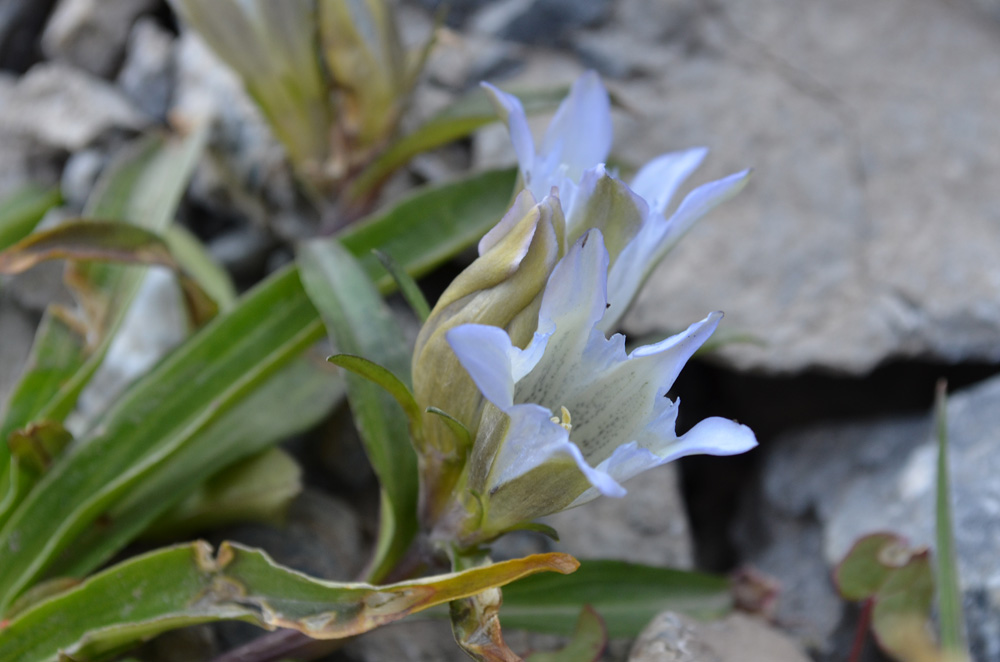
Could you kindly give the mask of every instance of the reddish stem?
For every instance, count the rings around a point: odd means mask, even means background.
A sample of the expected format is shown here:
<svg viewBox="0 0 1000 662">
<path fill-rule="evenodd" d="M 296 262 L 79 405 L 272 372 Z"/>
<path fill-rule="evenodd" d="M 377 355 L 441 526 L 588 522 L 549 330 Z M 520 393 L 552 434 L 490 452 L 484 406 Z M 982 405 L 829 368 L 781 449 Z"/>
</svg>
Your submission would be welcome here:
<svg viewBox="0 0 1000 662">
<path fill-rule="evenodd" d="M 856 630 L 849 659 L 849 662 L 860 662 L 862 654 L 871 622 L 873 605 L 874 602 L 872 598 L 868 598 L 863 603 L 862 610 Z"/>
</svg>

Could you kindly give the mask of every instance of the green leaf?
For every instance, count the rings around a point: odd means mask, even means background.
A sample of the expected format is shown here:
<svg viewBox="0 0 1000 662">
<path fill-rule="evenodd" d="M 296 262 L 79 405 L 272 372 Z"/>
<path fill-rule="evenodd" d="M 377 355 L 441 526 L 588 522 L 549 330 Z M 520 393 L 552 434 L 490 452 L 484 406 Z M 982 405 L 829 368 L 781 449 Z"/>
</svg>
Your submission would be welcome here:
<svg viewBox="0 0 1000 662">
<path fill-rule="evenodd" d="M 409 546 L 417 531 L 417 461 L 410 437 L 411 422 L 419 422 L 421 413 L 398 375 L 409 381 L 410 357 L 403 335 L 372 282 L 352 256 L 336 240 L 315 240 L 300 245 L 298 260 L 305 288 L 322 316 L 335 346 L 340 350 L 371 360 L 346 359 L 347 366 L 364 371 L 365 379 L 353 373 L 347 376 L 348 397 L 356 425 L 381 487 L 382 503 L 379 534 L 368 578 L 376 583 L 392 568 Z M 396 398 L 406 403 L 404 412 Z M 377 379 L 378 386 L 365 378 Z"/>
<path fill-rule="evenodd" d="M 78 397 L 99 366 L 145 274 L 145 270 L 113 264 L 89 263 L 75 265 L 67 271 L 67 281 L 79 298 L 83 314 L 82 318 L 58 306 L 49 306 L 36 334 L 26 370 L 8 398 L 0 425 L 0 441 L 5 441 L 11 432 L 37 420 L 62 421 L 74 407 Z M 160 136 L 150 136 L 122 154 L 102 175 L 90 197 L 85 212 L 91 215 L 132 222 L 154 232 L 168 225 L 200 155 L 207 135 L 202 126 L 183 138 L 167 139 Z M 20 470 L 8 451 L 5 443 L 0 443 L 0 528 L 26 492 L 27 483 L 18 474 Z"/>
<path fill-rule="evenodd" d="M 905 539 L 893 533 L 882 532 L 864 536 L 856 542 L 835 569 L 834 582 L 841 596 L 846 600 L 861 601 L 873 596 L 885 582 L 894 569 L 909 559 L 910 555 L 909 545 Z"/>
<path fill-rule="evenodd" d="M 237 405 L 245 401 L 268 379 L 322 335 L 322 328 L 308 299 L 302 295 L 298 275 L 291 269 L 257 287 L 240 306 L 217 318 L 128 389 L 91 431 L 80 437 L 40 481 L 0 531 L 0 610 L 38 578 L 48 565 L 84 531 L 95 526 L 102 514 L 152 477 L 163 462 L 194 439 L 211 445 L 202 435 Z"/>
<path fill-rule="evenodd" d="M 167 244 L 171 253 L 183 270 L 191 276 L 217 305 L 222 310 L 228 310 L 234 306 L 238 297 L 236 289 L 227 271 L 217 263 L 198 239 L 182 225 L 173 224 L 167 230 L 163 238 Z"/>
<path fill-rule="evenodd" d="M 144 535 L 146 539 L 183 539 L 202 531 L 237 522 L 252 521 L 280 524 L 290 503 L 302 491 L 301 469 L 289 454 L 277 448 L 270 449 L 233 464 L 208 479 L 151 525 Z"/>
<path fill-rule="evenodd" d="M 141 501 L 133 508 L 119 505 L 117 519 L 105 520 L 99 516 L 138 491 L 136 485 L 152 483 L 151 494 L 183 494 L 185 476 L 203 464 L 202 451 L 189 451 L 191 460 L 170 462 L 168 471 L 158 465 L 183 449 L 240 448 L 241 435 L 262 425 L 290 421 L 262 405 L 269 402 L 281 412 L 282 402 L 308 402 L 311 396 L 323 406 L 339 395 L 321 378 L 295 379 L 296 363 L 283 369 L 287 362 L 324 333 L 318 314 L 306 295 L 294 266 L 273 275 L 193 336 L 148 375 L 131 386 L 98 426 L 79 439 L 52 469 L 16 513 L 16 520 L 0 526 L 0 605 L 5 605 L 46 572 L 84 574 L 148 525 L 141 521 Z M 499 195 L 495 186 L 509 184 L 493 173 L 414 195 L 401 206 L 350 229 L 341 236 L 355 254 L 370 257 L 369 277 L 383 271 L 369 252 L 383 242 L 396 246 L 395 258 L 410 272 L 429 269 L 477 240 L 479 234 L 504 212 L 507 194 Z M 36 353 L 36 369 L 22 383 L 25 391 L 3 421 L 30 421 L 47 400 L 40 393 L 25 386 L 33 382 L 45 387 L 61 386 L 67 377 L 64 363 L 50 363 L 57 354 Z M 266 381 L 277 370 L 293 372 L 287 381 Z M 429 238 L 440 230 L 453 233 L 439 245 Z M 225 466 L 221 457 L 199 481 Z M 69 327 L 52 324 L 49 332 L 57 329 L 71 335 Z M 57 559 L 62 550 L 67 550 L 67 559 Z M 112 542 L 101 543 L 102 534 Z"/>
<path fill-rule="evenodd" d="M 581 611 L 569 643 L 560 651 L 535 653 L 529 655 L 525 658 L 525 662 L 597 662 L 605 649 L 607 642 L 607 631 L 603 621 L 600 616 L 591 606 L 587 605 Z"/>
<path fill-rule="evenodd" d="M 114 262 L 128 264 L 163 266 L 175 270 L 193 322 L 199 327 L 217 313 L 218 307 L 197 281 L 189 276 L 173 255 L 167 243 L 157 234 L 141 227 L 125 223 L 79 219 L 65 222 L 55 227 L 35 233 L 0 253 L 0 273 L 9 274 L 21 273 L 46 260 L 65 259 L 85 262 L 92 261 Z M 91 297 L 89 283 L 85 290 L 86 296 Z M 101 306 L 99 301 L 93 305 Z"/>
<path fill-rule="evenodd" d="M 309 0 L 215 0 L 208 2 L 197 0 L 171 0 L 172 7 L 242 79 L 247 90 L 258 104 L 298 172 L 308 181 L 310 174 L 322 173 L 330 148 L 331 110 L 328 91 L 316 52 L 315 4 Z"/>
<path fill-rule="evenodd" d="M 936 576 L 938 590 L 938 617 L 940 625 L 941 645 L 944 652 L 965 660 L 971 659 L 967 647 L 956 551 L 955 547 L 948 460 L 947 384 L 943 381 L 938 384 L 935 402 L 935 424 L 938 443 L 938 459 L 936 489 Z"/>
<path fill-rule="evenodd" d="M 610 560 L 585 560 L 577 572 L 569 577 L 541 577 L 520 581 L 505 588 L 503 592 L 504 603 L 500 615 L 504 628 L 518 628 L 547 633 L 570 634 L 582 606 L 590 605 L 602 615 L 610 637 L 636 637 L 656 614 L 666 610 L 676 611 L 700 618 L 722 616 L 732 608 L 727 579 L 702 573 L 655 567 Z"/>
<path fill-rule="evenodd" d="M 412 431 L 413 426 L 419 426 L 421 419 L 421 411 L 408 387 L 402 381 L 386 368 L 364 358 L 347 354 L 338 354 L 328 358 L 329 362 L 362 377 L 379 386 L 394 398 L 406 414 Z"/>
<path fill-rule="evenodd" d="M 418 277 L 465 248 L 476 243 L 503 215 L 509 205 L 517 171 L 510 169 L 485 172 L 442 185 L 419 189 L 387 209 L 370 216 L 341 233 L 338 237 L 346 248 L 362 263 L 370 277 L 377 278 L 381 289 L 391 287 L 391 277 L 385 274 L 372 251 L 377 249 L 387 254 L 413 276 Z"/>
<path fill-rule="evenodd" d="M 421 322 L 425 322 L 430 313 L 430 307 L 422 292 L 414 279 L 408 274 L 387 254 L 376 249 L 374 253 L 380 262 L 393 279 L 401 293 Z"/>
<path fill-rule="evenodd" d="M 54 460 L 72 440 L 72 436 L 60 423 L 48 421 L 30 424 L 25 428 L 11 433 L 7 442 L 11 452 L 22 467 L 39 475 L 43 474 L 51 465 Z"/>
<path fill-rule="evenodd" d="M 198 485 L 231 464 L 265 449 L 277 442 L 316 425 L 343 396 L 343 382 L 318 361 L 300 358 L 293 361 L 202 430 L 191 435 L 178 450 L 151 469 L 143 481 L 118 500 L 103 513 L 99 526 L 92 527 L 76 538 L 63 555 L 55 560 L 47 574 L 82 577 L 96 568 L 130 541 L 148 529 L 154 521 L 186 496 L 199 489 Z"/>
<path fill-rule="evenodd" d="M 467 136 L 479 129 L 500 119 L 484 89 L 476 88 L 460 98 L 410 133 L 396 141 L 361 173 L 352 184 L 348 192 L 349 198 L 361 198 L 378 188 L 394 172 L 405 165 L 420 153 L 426 152 Z M 527 114 L 541 113 L 555 109 L 568 92 L 567 86 L 548 89 L 522 92 L 517 93 Z"/>
<path fill-rule="evenodd" d="M 870 600 L 872 605 L 871 628 L 881 649 L 900 662 L 920 662 L 941 660 L 941 654 L 931 634 L 928 623 L 934 592 L 934 580 L 929 558 L 929 551 L 925 548 L 912 549 L 902 537 L 889 533 L 876 533 L 859 539 L 835 570 L 834 582 L 842 596 L 851 600 Z"/>
<path fill-rule="evenodd" d="M 51 189 L 29 184 L 18 189 L 0 201 L 0 250 L 3 250 L 25 237 L 32 231 L 48 210 L 60 204 L 62 200 L 58 189 Z"/>
<path fill-rule="evenodd" d="M 461 572 L 384 586 L 320 581 L 275 564 L 264 552 L 224 542 L 215 558 L 208 544 L 200 542 L 163 549 L 125 561 L 91 578 L 83 584 L 31 608 L 0 629 L 0 659 L 22 662 L 55 662 L 64 656 L 81 661 L 121 650 L 163 631 L 188 625 L 221 620 L 245 620 L 269 629 L 280 627 L 296 629 L 314 638 L 334 639 L 358 634 L 437 604 L 468 596 L 537 572 L 572 572 L 577 564 L 571 557 L 559 554 L 538 555 Z"/>
</svg>

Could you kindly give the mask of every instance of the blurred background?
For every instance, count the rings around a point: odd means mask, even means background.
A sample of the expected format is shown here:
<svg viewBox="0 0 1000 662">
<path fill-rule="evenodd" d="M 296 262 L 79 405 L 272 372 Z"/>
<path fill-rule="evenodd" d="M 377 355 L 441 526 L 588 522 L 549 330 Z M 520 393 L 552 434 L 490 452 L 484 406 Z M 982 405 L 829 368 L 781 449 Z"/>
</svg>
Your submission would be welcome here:
<svg viewBox="0 0 1000 662">
<path fill-rule="evenodd" d="M 588 68 L 600 72 L 616 101 L 613 164 L 626 173 L 664 152 L 705 145 L 712 151 L 691 186 L 751 166 L 749 188 L 700 222 L 653 275 L 622 327 L 634 338 L 652 338 L 684 327 L 714 309 L 726 312 L 716 347 L 690 365 L 675 388 L 683 402 L 681 426 L 713 414 L 736 418 L 756 429 L 762 447 L 745 457 L 692 459 L 637 478 L 626 500 L 607 500 L 552 518 L 571 553 L 725 572 L 748 567 L 769 577 L 779 596 L 767 609 L 773 622 L 818 660 L 844 659 L 857 614 L 837 598 L 829 579 L 832 566 L 861 534 L 877 530 L 895 530 L 924 545 L 933 541 L 933 464 L 929 413 L 936 380 L 947 377 L 951 391 L 952 465 L 960 571 L 974 659 L 1000 661 L 1000 377 L 1000 274 L 1000 4 L 992 0 L 453 0 L 446 4 L 425 0 L 398 6 L 403 41 L 417 44 L 435 29 L 435 12 L 447 12 L 403 128 L 438 111 L 485 79 L 514 90 L 565 86 Z M 99 174 L 119 150 L 143 133 L 205 116 L 213 120 L 210 146 L 182 203 L 181 218 L 244 290 L 293 258 L 293 241 L 329 230 L 330 218 L 304 201 L 281 148 L 235 74 L 160 0 L 0 0 L 0 199 L 27 183 L 60 187 L 63 203 L 46 222 L 78 215 Z M 0 294 L 0 397 L 15 383 L 45 304 L 62 294 L 58 267 L 17 276 Z M 419 157 L 386 184 L 380 199 L 391 199 L 419 183 L 445 181 L 474 169 L 515 163 L 505 128 L 494 124 L 457 143 Z M 307 503 L 325 523 L 351 493 L 352 470 L 306 468 L 321 504 Z M 443 648 L 420 657 L 362 642 L 349 659 L 445 659 Z M 510 554 L 552 546 L 527 534 L 507 542 Z M 348 534 L 314 547 L 358 557 Z M 261 532 L 225 532 L 265 546 Z M 423 281 L 430 295 L 447 280 L 439 276 Z M 549 120 L 542 114 L 531 121 L 540 132 Z"/>
</svg>

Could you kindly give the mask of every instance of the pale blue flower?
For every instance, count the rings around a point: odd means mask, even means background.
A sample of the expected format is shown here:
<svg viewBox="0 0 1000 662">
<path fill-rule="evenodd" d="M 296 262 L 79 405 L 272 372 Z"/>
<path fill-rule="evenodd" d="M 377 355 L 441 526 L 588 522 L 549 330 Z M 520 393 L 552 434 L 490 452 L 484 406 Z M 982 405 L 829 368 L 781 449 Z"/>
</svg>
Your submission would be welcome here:
<svg viewBox="0 0 1000 662">
<path fill-rule="evenodd" d="M 505 330 L 496 327 L 469 323 L 452 329 L 446 336 L 459 360 L 489 402 L 501 413 L 502 420 L 481 423 L 470 461 L 469 488 L 482 496 L 484 512 L 478 529 L 488 537 L 525 521 L 586 502 L 600 495 L 624 496 L 623 482 L 645 470 L 690 454 L 728 455 L 744 452 L 757 444 L 749 428 L 723 418 L 707 418 L 679 437 L 674 430 L 678 404 L 665 396 L 691 354 L 712 334 L 722 316 L 716 312 L 669 339 L 625 353 L 625 338 L 618 333 L 607 339 L 599 326 L 606 310 L 609 256 L 600 230 L 592 230 L 579 240 L 553 270 L 543 295 L 536 334 L 523 350 L 513 345 Z"/>
<path fill-rule="evenodd" d="M 566 242 L 569 246 L 590 228 L 597 227 L 604 233 L 610 255 L 610 271 L 608 277 L 608 314 L 600 321 L 600 328 L 607 332 L 613 330 L 644 282 L 659 262 L 696 221 L 717 205 L 736 194 L 747 182 L 749 171 L 745 170 L 695 188 L 686 196 L 668 218 L 667 211 L 677 190 L 706 157 L 707 149 L 695 148 L 661 155 L 641 168 L 628 186 L 606 171 L 604 164 L 612 144 L 612 128 L 609 97 L 596 72 L 587 72 L 576 81 L 552 120 L 539 148 L 534 143 L 522 105 L 517 98 L 484 82 L 509 130 L 525 188 L 537 199 L 542 199 L 553 187 L 558 189 L 566 220 Z"/>
</svg>

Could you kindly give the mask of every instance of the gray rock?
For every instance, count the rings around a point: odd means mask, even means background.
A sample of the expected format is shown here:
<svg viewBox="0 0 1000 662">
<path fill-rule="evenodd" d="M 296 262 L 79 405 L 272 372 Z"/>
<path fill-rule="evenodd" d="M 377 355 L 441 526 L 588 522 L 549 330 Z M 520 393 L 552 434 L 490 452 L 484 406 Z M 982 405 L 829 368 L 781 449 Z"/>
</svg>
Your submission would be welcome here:
<svg viewBox="0 0 1000 662">
<path fill-rule="evenodd" d="M 308 488 L 290 504 L 284 527 L 279 528 L 262 524 L 251 523 L 225 528 L 213 533 L 212 541 L 231 540 L 263 549 L 278 563 L 319 578 L 340 581 L 352 581 L 363 568 L 366 560 L 358 516 L 348 504 L 332 496 Z"/>
<path fill-rule="evenodd" d="M 628 662 L 807 662 L 808 658 L 785 636 L 764 622 L 743 614 L 735 613 L 720 621 L 702 622 L 671 612 L 664 612 L 655 618 L 640 635 L 633 646 Z"/>
<path fill-rule="evenodd" d="M 107 155 L 98 149 L 84 149 L 72 154 L 67 161 L 62 173 L 60 189 L 67 205 L 78 210 L 82 209 L 91 193 L 96 182 L 107 162 Z"/>
<path fill-rule="evenodd" d="M 116 82 L 137 107 L 150 116 L 159 119 L 166 118 L 172 91 L 174 67 L 173 48 L 175 37 L 163 29 L 153 19 L 141 18 L 135 24 L 129 36 L 127 56 Z"/>
<path fill-rule="evenodd" d="M 550 46 L 562 42 L 573 29 L 595 25 L 607 17 L 613 3 L 609 0 L 589 0 L 582 2 L 575 0 L 504 0 L 487 4 L 473 16 L 469 27 L 473 30 L 518 42 Z"/>
<path fill-rule="evenodd" d="M 25 71 L 40 58 L 38 41 L 55 0 L 5 0 L 0 6 L 0 69 L 19 72 Z"/>
<path fill-rule="evenodd" d="M 745 520 L 743 540 L 751 561 L 783 582 L 791 604 L 779 606 L 778 619 L 792 623 L 810 622 L 815 639 L 827 637 L 836 629 L 840 617 L 828 573 L 860 536 L 877 531 L 892 531 L 908 537 L 912 544 L 934 546 L 935 515 L 934 500 L 937 451 L 927 415 L 859 424 L 821 426 L 774 441 L 763 474 L 763 504 Z M 1000 423 L 1000 378 L 995 378 L 951 397 L 948 410 L 952 496 L 959 569 L 974 659 L 996 659 L 1000 652 L 1000 591 L 1000 567 L 996 562 L 996 550 L 1000 548 L 1000 487 L 995 479 L 1000 469 L 996 431 Z"/>
<path fill-rule="evenodd" d="M 337 659 L 349 660 L 353 662 L 468 662 L 468 658 L 455 642 L 449 622 L 445 619 L 434 620 L 422 619 L 418 617 L 389 625 L 354 639 L 343 648 Z"/>
<path fill-rule="evenodd" d="M 235 212 L 259 227 L 271 227 L 276 233 L 291 239 L 314 234 L 317 223 L 315 210 L 302 203 L 283 148 L 275 138 L 260 111 L 248 95 L 237 75 L 213 53 L 201 38 L 191 31 L 185 31 L 177 41 L 174 50 L 176 78 L 170 116 L 183 125 L 207 121 L 213 125 L 210 140 L 212 157 L 203 159 L 192 180 L 189 193 L 195 202 L 224 217 L 232 217 Z M 272 225 L 271 220 L 280 214 L 283 223 Z"/>
<path fill-rule="evenodd" d="M 4 101 L 0 108 L 0 136 L 10 136 L 31 141 L 44 147 L 75 151 L 90 144 L 103 133 L 113 128 L 138 130 L 148 125 L 150 121 L 129 103 L 117 89 L 105 82 L 79 70 L 62 64 L 46 63 L 35 66 L 13 86 L 0 92 Z"/>
<path fill-rule="evenodd" d="M 165 268 L 150 268 L 108 349 L 106 356 L 90 381 L 80 395 L 76 411 L 67 421 L 67 427 L 72 431 L 82 430 L 113 403 L 128 384 L 145 373 L 174 347 L 188 337 L 190 325 L 182 294 L 173 273 Z"/>
<path fill-rule="evenodd" d="M 613 558 L 632 562 L 689 569 L 693 567 L 693 542 L 678 483 L 678 474 L 675 466 L 665 466 L 640 474 L 627 483 L 628 494 L 621 499 L 601 498 L 579 507 L 549 517 L 545 521 L 559 532 L 560 541 L 554 548 L 582 558 Z"/>
<path fill-rule="evenodd" d="M 721 350 L 721 360 L 738 368 L 782 373 L 816 367 L 859 374 L 890 358 L 918 357 L 945 362 L 1000 359 L 1000 267 L 991 250 L 1000 243 L 1000 204 L 990 183 L 1000 177 L 1000 126 L 994 121 L 1000 90 L 993 82 L 1000 63 L 995 26 L 956 6 L 934 0 L 820 3 L 795 8 L 778 0 L 700 2 L 704 14 L 690 24 L 698 32 L 679 58 L 657 76 L 617 86 L 624 100 L 646 115 L 619 118 L 616 153 L 636 165 L 662 152 L 702 144 L 714 149 L 705 168 L 695 179 L 699 183 L 752 165 L 756 169 L 749 189 L 699 223 L 650 280 L 623 326 L 633 332 L 680 328 L 716 308 L 726 311 L 725 328 L 762 337 L 765 345 L 732 345 Z"/>
<path fill-rule="evenodd" d="M 42 47 L 45 54 L 51 59 L 70 63 L 95 75 L 110 78 L 121 64 L 127 38 L 133 24 L 138 16 L 154 7 L 155 0 L 61 0 L 49 21 L 42 36 Z"/>
</svg>

